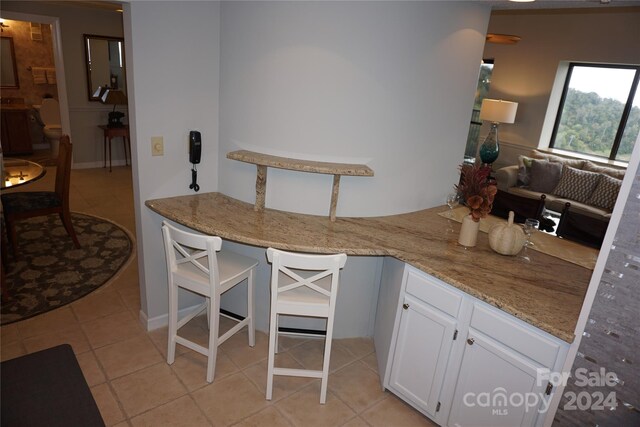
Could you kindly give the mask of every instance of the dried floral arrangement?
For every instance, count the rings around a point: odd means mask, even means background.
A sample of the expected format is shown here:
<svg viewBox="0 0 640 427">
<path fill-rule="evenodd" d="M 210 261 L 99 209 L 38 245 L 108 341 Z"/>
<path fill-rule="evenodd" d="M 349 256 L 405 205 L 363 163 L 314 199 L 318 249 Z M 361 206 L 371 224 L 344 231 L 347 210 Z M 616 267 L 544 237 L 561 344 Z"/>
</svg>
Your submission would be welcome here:
<svg viewBox="0 0 640 427">
<path fill-rule="evenodd" d="M 497 187 L 489 181 L 490 167 L 482 166 L 477 164 L 471 165 L 465 164 L 460 166 L 461 176 L 460 184 L 455 185 L 455 189 L 460 195 L 466 206 L 469 208 L 472 219 L 476 222 L 485 217 L 491 212 L 494 198 L 497 192 Z"/>
</svg>

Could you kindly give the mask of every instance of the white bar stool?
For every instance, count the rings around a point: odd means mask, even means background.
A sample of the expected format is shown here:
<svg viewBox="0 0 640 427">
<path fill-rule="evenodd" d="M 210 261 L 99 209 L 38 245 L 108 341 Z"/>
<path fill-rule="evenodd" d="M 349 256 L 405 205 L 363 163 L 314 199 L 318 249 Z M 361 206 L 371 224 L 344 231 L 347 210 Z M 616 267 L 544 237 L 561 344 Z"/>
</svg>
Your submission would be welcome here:
<svg viewBox="0 0 640 427">
<path fill-rule="evenodd" d="M 339 270 L 346 264 L 347 254 L 325 255 L 315 255 L 284 252 L 273 248 L 267 248 L 267 258 L 272 263 L 271 286 L 271 306 L 267 384 L 266 393 L 266 400 L 272 400 L 273 375 L 321 378 L 321 387 L 320 404 L 326 403 L 326 398 L 336 299 L 339 283 Z M 278 314 L 327 318 L 327 324 L 323 364 L 322 371 L 301 369 L 279 368 L 274 366 L 278 337 Z"/>
<path fill-rule="evenodd" d="M 167 364 L 173 364 L 175 357 L 176 342 L 208 357 L 207 372 L 206 378 L 209 383 L 213 381 L 216 363 L 217 347 L 245 326 L 248 326 L 249 346 L 253 347 L 255 343 L 254 302 L 254 285 L 255 271 L 258 260 L 228 251 L 221 251 L 221 237 L 196 234 L 182 231 L 164 221 L 162 227 L 165 249 L 169 289 L 169 312 L 168 345 Z M 219 335 L 220 298 L 222 294 L 242 282 L 246 279 L 248 284 L 247 295 L 247 317 L 240 321 L 232 317 L 224 316 L 239 322 L 223 335 Z M 207 348 L 186 339 L 178 335 L 178 329 L 206 309 L 209 322 L 209 343 Z M 205 297 L 205 301 L 181 319 L 178 319 L 178 288 L 183 288 Z"/>
</svg>

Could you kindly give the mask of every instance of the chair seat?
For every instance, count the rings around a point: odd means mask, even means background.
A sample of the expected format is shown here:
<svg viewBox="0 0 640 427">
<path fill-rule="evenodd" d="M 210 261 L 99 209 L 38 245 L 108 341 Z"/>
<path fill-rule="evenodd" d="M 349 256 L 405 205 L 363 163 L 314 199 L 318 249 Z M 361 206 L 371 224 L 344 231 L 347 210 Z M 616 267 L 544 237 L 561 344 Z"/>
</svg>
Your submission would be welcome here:
<svg viewBox="0 0 640 427">
<path fill-rule="evenodd" d="M 227 283 L 233 281 L 258 265 L 258 260 L 230 251 L 221 250 L 217 255 L 219 270 L 219 275 L 221 286 L 224 288 Z"/>
<path fill-rule="evenodd" d="M 220 284 L 223 293 L 227 288 L 228 283 L 232 286 L 237 283 L 235 279 L 246 274 L 259 263 L 256 259 L 248 257 L 229 251 L 221 251 L 217 253 Z M 174 275 L 181 283 L 185 287 L 206 296 L 211 296 L 211 290 L 209 284 L 209 276 L 204 272 L 191 263 L 178 264 L 177 270 Z M 198 259 L 204 266 L 209 267 L 208 256 Z"/>
<path fill-rule="evenodd" d="M 5 214 L 9 215 L 32 211 L 61 207 L 62 205 L 62 201 L 55 192 L 19 192 L 15 193 L 3 194 L 1 198 Z"/>
</svg>

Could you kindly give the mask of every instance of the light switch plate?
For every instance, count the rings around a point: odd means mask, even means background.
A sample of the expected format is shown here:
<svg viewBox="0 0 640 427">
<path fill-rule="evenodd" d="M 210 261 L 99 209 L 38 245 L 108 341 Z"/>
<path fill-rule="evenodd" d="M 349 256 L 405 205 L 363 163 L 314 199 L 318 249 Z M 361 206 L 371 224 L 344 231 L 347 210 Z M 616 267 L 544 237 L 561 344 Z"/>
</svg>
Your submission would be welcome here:
<svg viewBox="0 0 640 427">
<path fill-rule="evenodd" d="M 164 152 L 163 136 L 155 136 L 151 138 L 152 157 L 153 156 L 163 156 Z"/>
</svg>

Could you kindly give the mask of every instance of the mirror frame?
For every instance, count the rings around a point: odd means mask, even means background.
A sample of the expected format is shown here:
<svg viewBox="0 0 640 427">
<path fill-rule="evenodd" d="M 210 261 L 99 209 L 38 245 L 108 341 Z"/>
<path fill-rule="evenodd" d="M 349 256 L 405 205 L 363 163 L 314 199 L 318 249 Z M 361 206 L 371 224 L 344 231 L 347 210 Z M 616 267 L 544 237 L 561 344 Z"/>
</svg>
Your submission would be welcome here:
<svg viewBox="0 0 640 427">
<path fill-rule="evenodd" d="M 13 38 L 8 36 L 1 36 L 2 41 L 7 40 L 9 41 L 11 59 L 15 83 L 14 85 L 6 85 L 0 82 L 0 87 L 10 89 L 17 89 L 20 87 L 19 82 L 19 78 L 17 70 L 17 66 Z"/>
<path fill-rule="evenodd" d="M 83 34 L 83 38 L 85 55 L 85 65 L 87 81 L 88 101 L 101 102 L 98 96 L 93 97 L 94 91 L 92 87 L 91 72 L 89 61 L 90 54 L 89 49 L 89 40 L 95 39 L 99 40 L 114 41 L 118 41 L 122 43 L 122 60 L 123 76 L 126 80 L 126 62 L 124 52 L 124 38 L 120 37 L 110 36 L 105 36 L 90 34 Z"/>
</svg>

